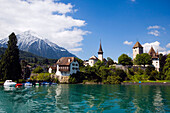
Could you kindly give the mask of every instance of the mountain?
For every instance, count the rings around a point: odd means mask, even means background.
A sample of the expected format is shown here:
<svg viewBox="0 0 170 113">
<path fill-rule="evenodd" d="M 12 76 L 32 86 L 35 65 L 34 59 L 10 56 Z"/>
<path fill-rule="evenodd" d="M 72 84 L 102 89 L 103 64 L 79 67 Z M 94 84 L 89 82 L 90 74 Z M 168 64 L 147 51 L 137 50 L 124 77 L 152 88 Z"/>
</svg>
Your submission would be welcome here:
<svg viewBox="0 0 170 113">
<path fill-rule="evenodd" d="M 35 55 L 32 53 L 20 50 L 19 51 L 20 60 L 25 60 L 29 63 L 36 63 L 34 62 L 41 64 L 52 64 L 52 65 L 57 62 L 57 59 L 48 59 L 44 57 L 42 57 Z M 2 48 L 1 46 L 0 51 L 0 58 L 1 60 L 1 55 L 5 53 L 6 48 Z M 48 62 L 45 61 L 49 60 L 48 61 Z"/>
<path fill-rule="evenodd" d="M 45 59 L 46 59 L 46 58 L 35 55 L 29 52 L 26 52 L 21 50 L 19 51 L 20 59 L 26 60 L 29 59 L 33 60 L 32 59 L 36 58 L 41 61 Z M 0 56 L 5 53 L 6 48 L 1 47 L 0 50 Z"/>
<path fill-rule="evenodd" d="M 43 38 L 39 36 L 34 32 L 30 31 L 25 31 L 27 32 L 24 32 L 20 34 L 16 35 L 17 39 L 18 39 L 18 43 L 17 44 L 20 50 L 21 50 L 33 53 L 33 54 L 44 57 L 52 59 L 58 59 L 62 57 L 76 57 L 76 56 L 70 53 L 70 52 L 63 48 L 58 46 L 57 44 L 51 42 L 47 39 Z M 7 45 L 6 45 L 9 38 L 5 38 L 5 39 L 0 40 L 0 47 L 8 48 L 7 47 Z"/>
</svg>

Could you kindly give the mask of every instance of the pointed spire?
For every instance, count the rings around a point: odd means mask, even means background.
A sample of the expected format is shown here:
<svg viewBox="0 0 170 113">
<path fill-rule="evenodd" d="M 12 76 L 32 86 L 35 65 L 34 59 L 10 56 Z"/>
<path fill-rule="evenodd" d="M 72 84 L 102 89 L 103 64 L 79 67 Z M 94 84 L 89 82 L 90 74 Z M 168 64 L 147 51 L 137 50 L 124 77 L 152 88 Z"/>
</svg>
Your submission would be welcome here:
<svg viewBox="0 0 170 113">
<path fill-rule="evenodd" d="M 156 55 L 158 56 L 159 55 L 158 50 L 157 48 L 157 52 Z"/>
<path fill-rule="evenodd" d="M 101 39 L 100 41 L 100 47 L 98 53 L 99 54 L 103 54 L 103 52 L 101 44 Z"/>
<path fill-rule="evenodd" d="M 137 41 L 135 45 L 134 44 L 133 48 L 138 48 L 136 47 L 143 48 L 141 44 Z"/>
</svg>

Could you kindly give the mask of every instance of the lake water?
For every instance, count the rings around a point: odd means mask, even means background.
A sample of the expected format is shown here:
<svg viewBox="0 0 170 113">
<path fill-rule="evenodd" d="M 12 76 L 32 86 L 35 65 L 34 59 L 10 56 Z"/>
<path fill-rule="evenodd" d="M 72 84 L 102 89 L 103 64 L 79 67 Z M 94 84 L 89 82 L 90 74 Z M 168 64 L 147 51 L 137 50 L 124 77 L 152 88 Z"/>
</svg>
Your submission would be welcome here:
<svg viewBox="0 0 170 113">
<path fill-rule="evenodd" d="M 123 85 L 79 85 L 59 84 L 61 85 L 51 86 L 30 87 L 24 88 L 25 87 L 19 88 L 8 88 L 0 87 L 0 112 L 15 113 L 38 113 L 36 112 L 43 113 L 41 112 L 47 113 L 51 113 L 55 112 L 57 113 L 80 112 L 97 113 L 95 112 L 114 113 L 134 112 L 139 113 L 165 113 L 170 112 L 170 86 L 157 86 L 135 85 L 131 85 L 127 86 Z"/>
</svg>

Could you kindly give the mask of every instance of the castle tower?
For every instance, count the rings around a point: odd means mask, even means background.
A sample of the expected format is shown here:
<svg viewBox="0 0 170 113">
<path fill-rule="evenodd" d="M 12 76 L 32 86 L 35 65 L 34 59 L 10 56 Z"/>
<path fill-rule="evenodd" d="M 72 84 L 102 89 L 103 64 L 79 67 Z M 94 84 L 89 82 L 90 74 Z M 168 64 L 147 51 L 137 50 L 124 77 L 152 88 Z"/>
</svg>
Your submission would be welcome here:
<svg viewBox="0 0 170 113">
<path fill-rule="evenodd" d="M 103 52 L 101 44 L 101 40 L 100 43 L 100 47 L 98 53 L 98 59 L 101 61 L 103 61 Z"/>
<path fill-rule="evenodd" d="M 137 41 L 135 45 L 133 47 L 133 59 L 135 59 L 137 54 L 142 54 L 143 52 L 143 48 L 141 44 Z"/>
<path fill-rule="evenodd" d="M 155 68 L 158 72 L 160 68 L 159 55 L 158 51 L 157 49 L 157 54 L 151 45 L 151 48 L 148 54 L 152 57 L 152 64 Z"/>
</svg>

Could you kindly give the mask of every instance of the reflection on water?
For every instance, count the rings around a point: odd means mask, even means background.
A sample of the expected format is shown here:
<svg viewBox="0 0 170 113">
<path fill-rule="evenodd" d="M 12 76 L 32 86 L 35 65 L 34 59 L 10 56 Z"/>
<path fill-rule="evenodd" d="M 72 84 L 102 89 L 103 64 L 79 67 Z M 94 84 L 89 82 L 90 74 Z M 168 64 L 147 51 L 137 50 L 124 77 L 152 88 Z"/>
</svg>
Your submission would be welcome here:
<svg viewBox="0 0 170 113">
<path fill-rule="evenodd" d="M 16 113 L 16 112 L 20 113 L 45 112 L 82 112 L 129 112 L 144 113 L 149 112 L 158 113 L 170 112 L 170 86 L 142 86 L 136 85 L 132 86 L 114 85 L 79 85 L 59 84 L 61 85 L 51 86 L 28 87 L 9 89 L 4 87 L 0 87 L 0 112 L 12 112 Z"/>
</svg>

